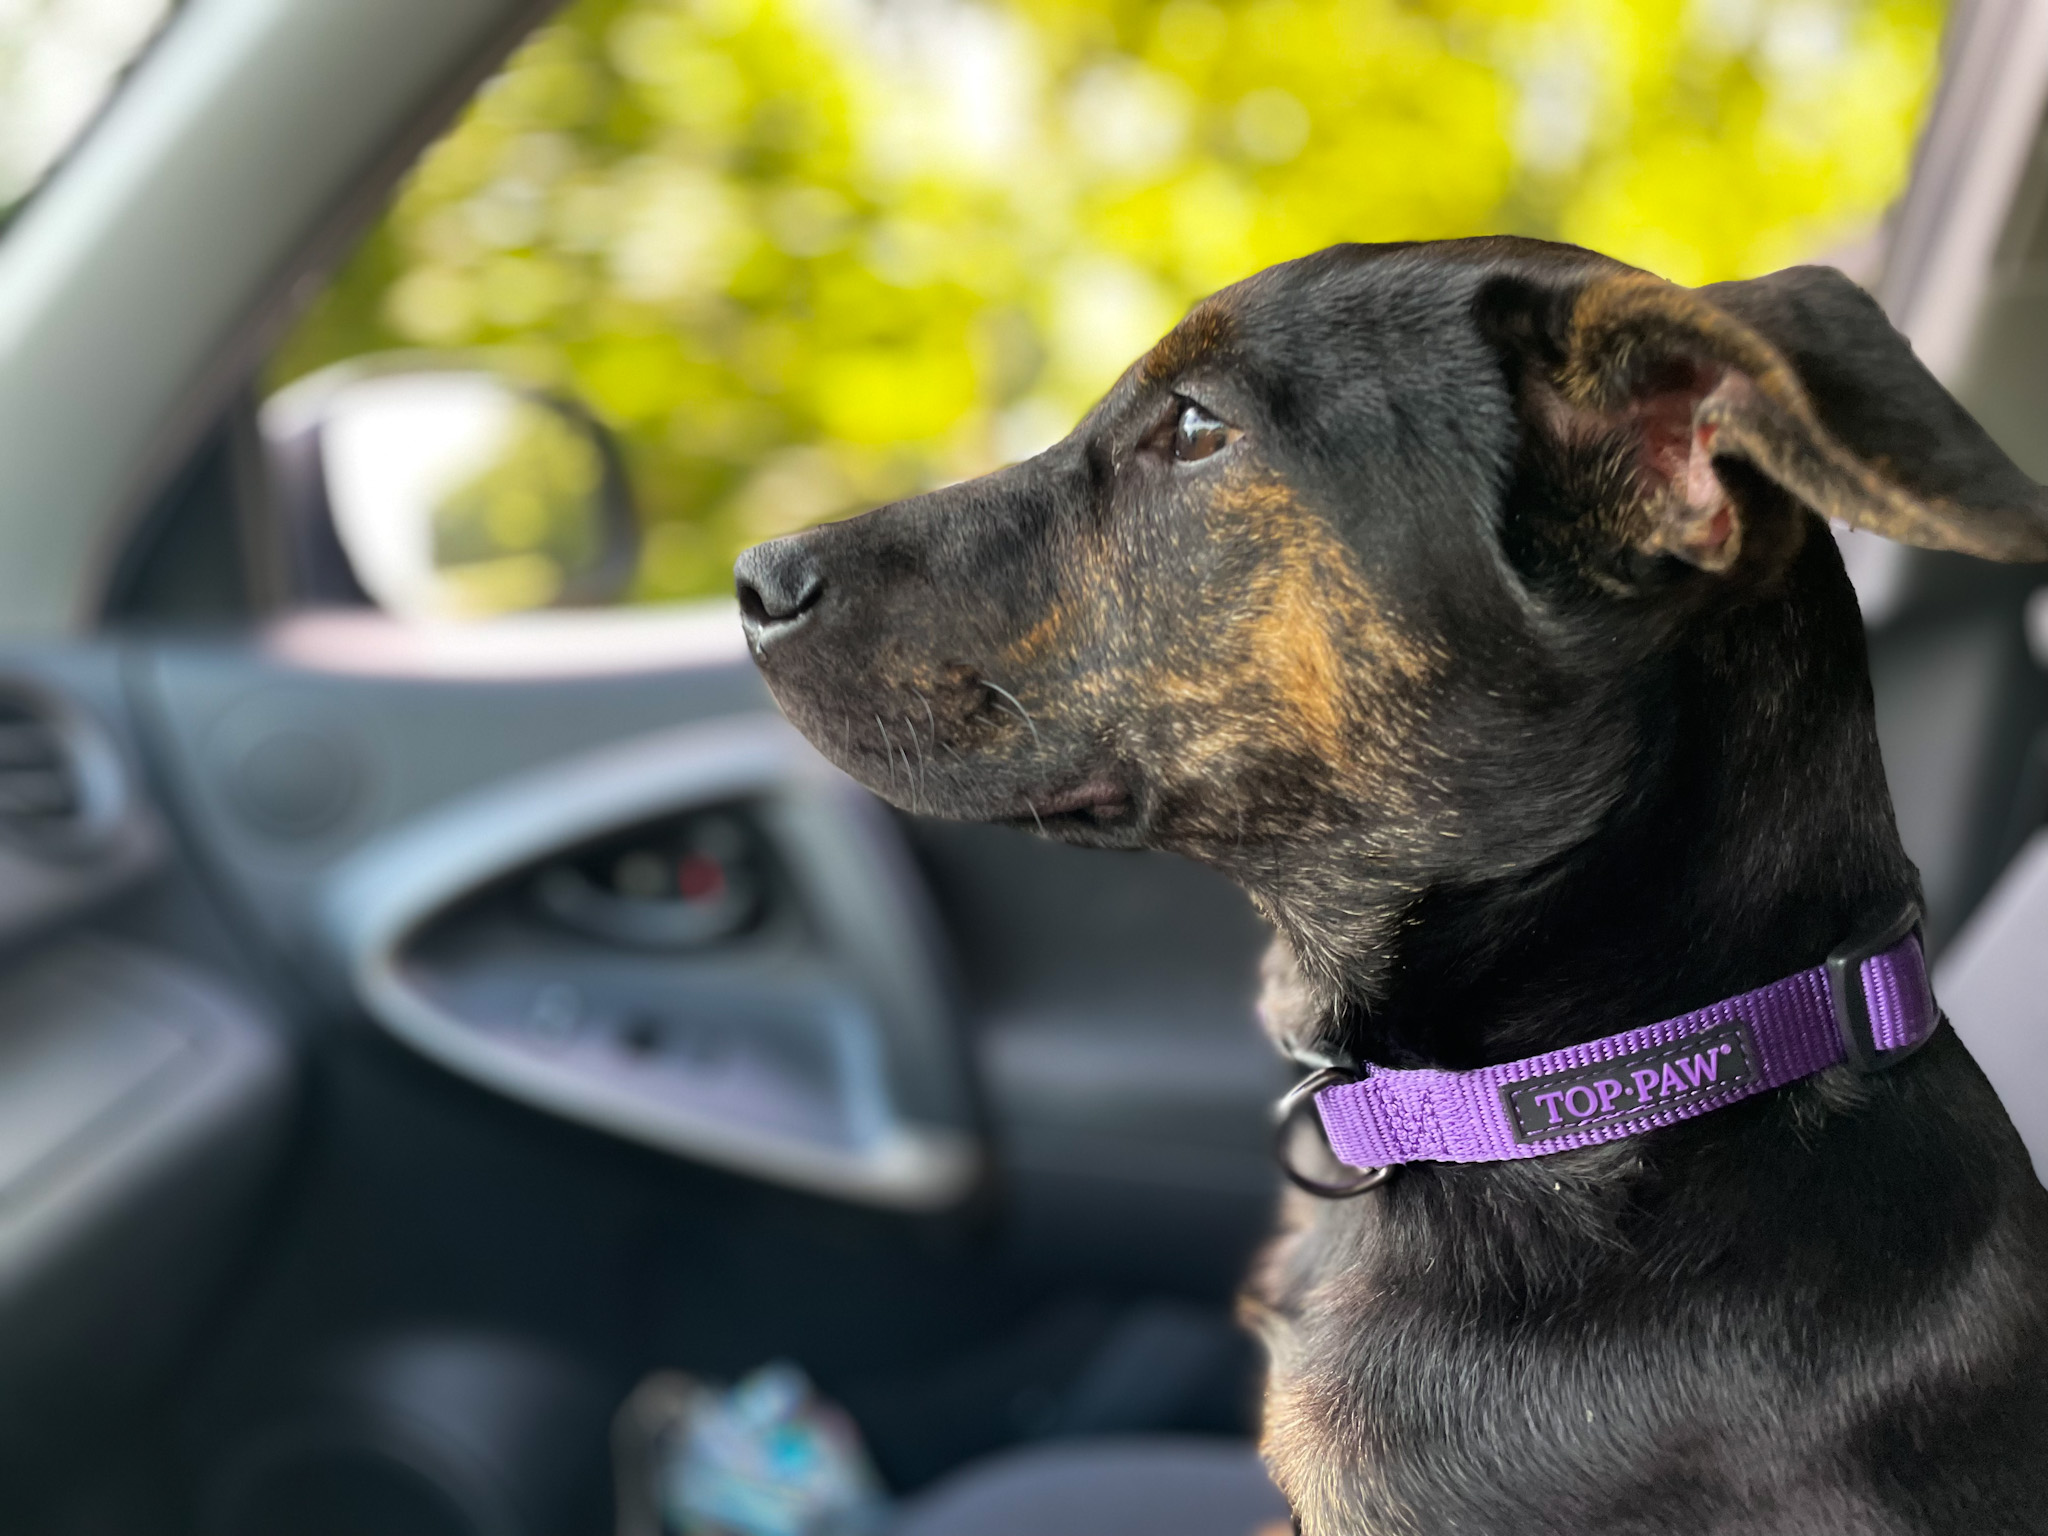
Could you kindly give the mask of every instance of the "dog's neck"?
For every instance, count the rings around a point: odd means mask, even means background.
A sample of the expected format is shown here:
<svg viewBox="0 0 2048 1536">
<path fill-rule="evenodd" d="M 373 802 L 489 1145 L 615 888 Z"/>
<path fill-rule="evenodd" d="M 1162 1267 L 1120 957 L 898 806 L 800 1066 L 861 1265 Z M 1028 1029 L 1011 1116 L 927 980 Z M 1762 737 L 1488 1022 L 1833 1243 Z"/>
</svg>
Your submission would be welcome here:
<svg viewBox="0 0 2048 1536">
<path fill-rule="evenodd" d="M 1876 737 L 1861 618 L 1834 542 L 1815 529 L 1775 594 L 1694 623 L 1643 704 L 1653 718 L 1629 782 L 1599 832 L 1535 874 L 1421 891 L 1406 906 L 1374 962 L 1320 979 L 1325 1009 L 1313 1035 L 1360 1061 L 1463 1069 L 1505 1061 L 1674 1016 L 1816 964 L 1843 941 L 1891 916 L 1917 894 L 1917 876 L 1899 844 Z"/>
</svg>

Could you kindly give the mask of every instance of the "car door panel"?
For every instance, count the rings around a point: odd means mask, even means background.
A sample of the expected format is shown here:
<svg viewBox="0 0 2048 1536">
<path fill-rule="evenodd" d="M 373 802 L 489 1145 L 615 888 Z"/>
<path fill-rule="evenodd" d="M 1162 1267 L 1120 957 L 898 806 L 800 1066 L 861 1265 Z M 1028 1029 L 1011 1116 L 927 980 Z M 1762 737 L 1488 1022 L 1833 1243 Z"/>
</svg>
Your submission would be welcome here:
<svg viewBox="0 0 2048 1536">
<path fill-rule="evenodd" d="M 394 1331 L 487 1332 L 561 1351 L 616 1392 L 658 1364 L 729 1376 L 775 1356 L 795 1358 L 872 1421 L 878 1457 L 905 1482 L 1054 1422 L 1136 1297 L 1184 1296 L 1216 1320 L 1271 1209 L 1266 1106 L 1278 1072 L 1249 1021 L 1259 926 L 1235 890 L 1189 865 L 1154 856 L 1090 858 L 1009 832 L 901 818 L 821 764 L 775 715 L 722 607 L 707 614 L 603 615 L 441 632 L 358 614 L 212 638 L 153 635 L 10 647 L 0 675 L 103 724 L 126 772 L 135 831 L 95 885 L 74 868 L 14 928 L 23 945 L 0 993 L 20 1000 L 0 1053 L 0 1092 L 75 1111 L 80 1138 L 111 1124 L 109 1197 L 63 1201 L 75 1236 L 23 1268 L 25 1301 L 61 1321 L 6 1332 L 51 1348 L 0 1368 L 24 1404 L 139 1402 L 175 1383 L 178 1431 L 197 1468 L 241 1467 L 260 1425 L 299 1412 L 337 1352 L 389 1350 Z M 887 1109 L 967 1150 L 939 1194 L 893 1199 L 528 1091 L 405 1032 L 372 978 L 488 1024 L 565 982 L 600 1002 L 607 987 L 745 1033 L 762 997 L 839 987 L 885 1024 Z M 557 861 L 707 809 L 747 816 L 772 855 L 766 909 L 737 939 L 691 950 L 612 941 L 558 922 L 533 885 Z M 92 1337 L 130 1364 L 79 1396 L 49 1373 L 94 1356 Z M 35 1163 L 25 1117 L 8 1146 Z M 1209 1396 L 1239 1414 L 1238 1385 Z"/>
<path fill-rule="evenodd" d="M 368 618 L 278 637 L 261 646 L 156 645 L 135 670 L 181 810 L 233 898 L 279 947 L 367 1006 L 446 1063 L 456 1054 L 504 1090 L 522 1070 L 501 1060 L 494 1066 L 398 993 L 389 948 L 431 916 L 595 837 L 805 778 L 806 793 L 762 801 L 763 827 L 805 882 L 803 923 L 840 932 L 827 950 L 872 960 L 862 990 L 898 1027 L 899 1084 L 915 1116 L 956 1131 L 968 1125 L 967 1094 L 946 1059 L 961 1038 L 975 1054 L 1008 1171 L 1231 1195 L 1263 1204 L 1271 1191 L 1261 1105 L 1279 1074 L 1249 1025 L 1250 980 L 1260 937 L 1241 896 L 1222 882 L 1173 860 L 1093 860 L 1000 831 L 908 823 L 922 890 L 901 891 L 900 840 L 871 826 L 827 858 L 822 845 L 875 816 L 872 801 L 820 764 L 776 721 L 723 609 L 695 623 L 721 626 L 716 639 L 665 614 L 518 620 L 501 652 L 484 643 L 491 626 L 405 652 L 406 627 Z M 342 761 L 347 787 L 290 789 L 257 782 L 290 748 L 314 778 Z M 524 953 L 526 993 L 549 984 L 532 959 L 545 927 L 468 940 Z M 743 945 L 700 953 L 699 986 L 727 986 Z M 804 968 L 803 942 L 763 962 L 787 977 Z M 554 933 L 560 967 L 597 959 Z M 964 1013 L 952 1026 L 900 1022 L 944 1007 Z M 317 804 L 325 794 L 334 809 L 281 816 L 273 807 Z M 935 903 L 946 942 L 933 947 L 925 901 Z M 512 652 L 524 645 L 537 660 L 523 675 Z M 873 907 L 886 898 L 897 920 L 876 924 Z M 670 967 L 667 986 L 687 991 L 691 977 Z M 490 986 L 472 962 L 465 986 Z M 940 1002 L 949 972 L 958 994 Z"/>
<path fill-rule="evenodd" d="M 191 910 L 162 819 L 154 808 L 123 704 L 118 653 L 113 646 L 12 647 L 0 659 L 0 1202 L 0 1484 L 15 1491 L 1 1523 L 31 1508 L 34 1492 L 171 1381 L 274 1192 L 295 1096 L 288 1036 L 265 998 L 235 968 L 210 965 L 193 924 L 158 925 L 146 913 Z"/>
<path fill-rule="evenodd" d="M 16 1467 L 162 1382 L 250 1229 L 277 1163 L 290 1105 L 288 1058 L 273 1026 L 222 981 L 157 952 L 83 939 L 66 942 L 17 967 L 0 984 L 0 1012 L 9 1022 L 0 1046 L 0 1344 L 0 1443 Z"/>
</svg>

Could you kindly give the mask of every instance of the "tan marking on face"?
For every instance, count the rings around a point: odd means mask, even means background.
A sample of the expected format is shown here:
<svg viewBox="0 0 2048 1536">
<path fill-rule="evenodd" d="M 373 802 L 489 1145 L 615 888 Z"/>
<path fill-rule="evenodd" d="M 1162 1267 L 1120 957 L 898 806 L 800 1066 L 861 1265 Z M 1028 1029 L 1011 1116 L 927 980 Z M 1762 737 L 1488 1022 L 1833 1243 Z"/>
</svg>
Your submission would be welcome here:
<svg viewBox="0 0 2048 1536">
<path fill-rule="evenodd" d="M 1427 680 L 1446 660 L 1441 648 L 1408 631 L 1368 581 L 1337 531 L 1282 481 L 1248 460 L 1171 510 L 1172 527 L 1135 517 L 1074 534 L 1058 551 L 1059 588 L 1002 654 L 1001 677 L 1024 695 L 1040 724 L 1066 720 L 1101 733 L 1122 754 L 1208 818 L 1203 836 L 1241 837 L 1258 825 L 1263 806 L 1233 793 L 1240 771 L 1281 755 L 1327 765 L 1319 787 L 1358 806 L 1412 819 L 1421 776 L 1410 759 Z M 1230 579 L 1197 574 L 1203 568 L 1233 570 Z"/>
<path fill-rule="evenodd" d="M 1256 551 L 1261 558 L 1240 591 L 1204 617 L 1201 651 L 1157 668 L 1147 686 L 1182 710 L 1190 725 L 1177 766 L 1191 778 L 1206 773 L 1220 761 L 1251 748 L 1285 746 L 1329 764 L 1337 781 L 1384 776 L 1396 754 L 1401 731 L 1387 698 L 1397 679 L 1419 683 L 1438 663 L 1431 648 L 1392 619 L 1336 533 L 1277 480 L 1263 477 L 1225 487 L 1210 508 L 1215 537 Z"/>
<path fill-rule="evenodd" d="M 1155 384 L 1183 371 L 1227 342 L 1234 323 L 1229 306 L 1220 297 L 1212 297 L 1199 304 L 1145 355 L 1138 367 L 1138 379 L 1141 384 Z"/>
<path fill-rule="evenodd" d="M 1072 626 L 1073 614 L 1066 600 L 1057 596 L 1032 627 L 1004 648 L 1005 661 L 1018 664 L 1030 663 L 1055 652 L 1063 640 L 1067 639 Z"/>
<path fill-rule="evenodd" d="M 1341 756 L 1350 690 L 1331 625 L 1343 617 L 1330 610 L 1324 574 L 1315 569 L 1306 551 L 1290 546 L 1257 594 L 1264 614 L 1252 632 L 1252 663 L 1281 700 L 1303 738 L 1324 761 L 1336 762 Z"/>
<path fill-rule="evenodd" d="M 1352 554 L 1327 521 L 1301 504 L 1287 485 L 1263 478 L 1222 502 L 1225 509 L 1253 526 L 1254 536 L 1274 547 L 1275 558 L 1253 590 L 1268 600 L 1266 630 L 1276 639 L 1312 643 L 1318 656 L 1309 673 L 1296 675 L 1311 685 L 1346 671 L 1346 660 L 1377 675 L 1395 674 L 1411 681 L 1425 680 L 1442 660 L 1434 647 L 1393 620 L 1382 597 L 1368 586 Z"/>
</svg>

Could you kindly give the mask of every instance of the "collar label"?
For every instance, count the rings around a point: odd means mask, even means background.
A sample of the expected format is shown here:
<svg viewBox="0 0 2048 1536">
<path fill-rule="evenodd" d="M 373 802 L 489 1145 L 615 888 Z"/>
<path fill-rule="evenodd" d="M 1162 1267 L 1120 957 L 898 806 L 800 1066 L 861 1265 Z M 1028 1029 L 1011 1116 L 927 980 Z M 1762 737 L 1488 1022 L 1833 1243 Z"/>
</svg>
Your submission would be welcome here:
<svg viewBox="0 0 2048 1536">
<path fill-rule="evenodd" d="M 1499 1088 L 1518 1143 L 1530 1146 L 1562 1136 L 1636 1120 L 1681 1106 L 1689 1108 L 1752 1084 L 1758 1076 L 1755 1051 L 1744 1023 L 1733 1021 L 1704 1029 L 1680 1041 Z"/>
</svg>

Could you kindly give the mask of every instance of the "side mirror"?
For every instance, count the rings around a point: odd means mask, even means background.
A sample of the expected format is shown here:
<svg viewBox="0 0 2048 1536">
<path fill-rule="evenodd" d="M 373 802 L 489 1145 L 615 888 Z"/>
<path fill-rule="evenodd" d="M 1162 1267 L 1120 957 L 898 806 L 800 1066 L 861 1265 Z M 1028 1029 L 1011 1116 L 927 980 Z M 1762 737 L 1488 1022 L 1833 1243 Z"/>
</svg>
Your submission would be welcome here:
<svg viewBox="0 0 2048 1536">
<path fill-rule="evenodd" d="M 476 361 L 396 353 L 342 363 L 295 381 L 264 404 L 260 419 L 295 595 L 303 601 L 374 605 L 405 617 L 477 616 L 540 608 L 602 604 L 621 597 L 633 579 L 639 552 L 638 526 L 616 441 L 590 415 L 572 402 L 509 380 Z"/>
</svg>

